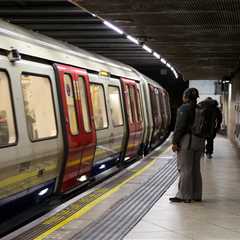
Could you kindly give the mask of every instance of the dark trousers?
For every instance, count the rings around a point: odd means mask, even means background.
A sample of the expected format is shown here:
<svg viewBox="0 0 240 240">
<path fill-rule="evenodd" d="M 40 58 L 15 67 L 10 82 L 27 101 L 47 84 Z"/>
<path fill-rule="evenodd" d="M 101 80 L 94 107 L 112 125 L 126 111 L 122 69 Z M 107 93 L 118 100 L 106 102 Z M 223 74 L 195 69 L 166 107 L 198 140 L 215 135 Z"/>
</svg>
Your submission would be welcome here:
<svg viewBox="0 0 240 240">
<path fill-rule="evenodd" d="M 213 154 L 214 146 L 214 138 L 216 137 L 216 133 L 214 133 L 213 136 L 207 138 L 206 141 L 206 154 Z"/>
</svg>

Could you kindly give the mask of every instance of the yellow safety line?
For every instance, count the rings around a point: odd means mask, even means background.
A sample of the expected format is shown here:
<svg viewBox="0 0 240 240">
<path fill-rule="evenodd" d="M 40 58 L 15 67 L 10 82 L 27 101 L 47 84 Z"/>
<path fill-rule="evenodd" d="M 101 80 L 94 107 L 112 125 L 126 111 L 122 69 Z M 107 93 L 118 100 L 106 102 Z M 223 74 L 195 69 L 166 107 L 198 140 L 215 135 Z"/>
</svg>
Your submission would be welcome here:
<svg viewBox="0 0 240 240">
<path fill-rule="evenodd" d="M 154 164 L 156 160 L 152 160 L 151 162 L 137 172 L 127 179 L 121 183 L 98 198 L 82 208 L 71 216 L 59 223 L 53 227 L 34 239 L 35 240 L 41 240 L 45 238 L 52 233 L 58 229 L 62 227 L 68 223 L 84 215 L 85 214 L 95 206 L 104 200 L 111 195 L 119 190 L 120 188 L 131 180 L 138 176 L 148 169 L 148 168 Z"/>
</svg>

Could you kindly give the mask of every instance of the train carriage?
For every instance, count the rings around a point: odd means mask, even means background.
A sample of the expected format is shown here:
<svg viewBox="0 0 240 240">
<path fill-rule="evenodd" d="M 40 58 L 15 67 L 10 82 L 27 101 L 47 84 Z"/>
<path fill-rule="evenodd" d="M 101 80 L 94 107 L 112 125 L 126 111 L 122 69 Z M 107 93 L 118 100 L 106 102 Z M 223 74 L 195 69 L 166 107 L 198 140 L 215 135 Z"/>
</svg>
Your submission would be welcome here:
<svg viewBox="0 0 240 240">
<path fill-rule="evenodd" d="M 130 66 L 99 56 L 26 30 L 0 20 L 0 154 L 1 158 L 0 167 L 0 205 L 29 194 L 33 193 L 38 196 L 47 195 L 57 192 L 66 193 L 73 190 L 109 169 L 119 166 L 124 162 L 137 158 L 144 148 L 150 149 L 159 144 L 166 135 L 170 119 L 170 113 L 167 93 L 160 85 L 138 72 Z"/>
</svg>

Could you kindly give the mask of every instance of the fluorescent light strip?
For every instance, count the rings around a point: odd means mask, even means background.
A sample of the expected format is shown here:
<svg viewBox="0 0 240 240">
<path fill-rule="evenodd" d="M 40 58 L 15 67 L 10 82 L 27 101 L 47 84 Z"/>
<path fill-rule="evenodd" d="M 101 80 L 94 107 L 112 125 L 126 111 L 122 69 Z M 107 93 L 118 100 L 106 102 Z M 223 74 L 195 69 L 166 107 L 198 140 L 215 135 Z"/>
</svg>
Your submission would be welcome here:
<svg viewBox="0 0 240 240">
<path fill-rule="evenodd" d="M 85 54 L 71 50 L 65 49 L 63 51 L 63 48 L 37 39 L 34 39 L 30 37 L 14 32 L 4 29 L 0 28 L 0 33 L 2 33 L 8 36 L 13 36 L 21 39 L 16 39 L 18 40 L 26 40 L 30 43 L 32 43 L 33 42 L 43 46 L 49 47 L 53 49 L 58 50 L 62 52 L 66 52 L 71 54 L 75 56 L 81 57 L 101 63 L 116 67 L 120 69 L 123 69 L 131 72 L 133 71 L 129 68 L 115 64 L 105 61 L 102 60 L 95 57 L 85 55 Z M 51 37 L 50 40 L 52 40 Z M 44 36 L 43 34 L 42 36 Z"/>
<path fill-rule="evenodd" d="M 169 69 L 171 66 L 168 62 L 166 65 Z"/>
<path fill-rule="evenodd" d="M 160 61 L 164 64 L 166 64 L 166 60 L 163 58 L 161 58 Z"/>
<path fill-rule="evenodd" d="M 138 45 L 139 45 L 139 41 L 135 38 L 129 35 L 127 35 L 127 39 L 128 39 L 134 43 Z"/>
<path fill-rule="evenodd" d="M 109 22 L 107 21 L 103 21 L 104 24 L 115 31 L 120 34 L 123 34 L 123 31 Z"/>
<path fill-rule="evenodd" d="M 148 46 L 144 44 L 142 47 L 143 49 L 150 53 L 152 53 L 152 49 L 148 47 Z"/>
<path fill-rule="evenodd" d="M 160 55 L 158 53 L 154 52 L 153 55 L 155 57 L 158 59 L 160 59 Z"/>
<path fill-rule="evenodd" d="M 174 70 L 173 72 L 176 78 L 178 78 L 178 75 L 176 71 Z"/>
</svg>

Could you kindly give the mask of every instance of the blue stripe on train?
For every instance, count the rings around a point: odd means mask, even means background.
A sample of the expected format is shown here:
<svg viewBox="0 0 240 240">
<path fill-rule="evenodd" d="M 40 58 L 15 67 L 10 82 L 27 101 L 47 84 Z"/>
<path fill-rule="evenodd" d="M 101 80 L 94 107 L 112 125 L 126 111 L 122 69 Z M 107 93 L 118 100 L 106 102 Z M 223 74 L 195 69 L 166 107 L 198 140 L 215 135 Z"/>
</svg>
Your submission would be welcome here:
<svg viewBox="0 0 240 240">
<path fill-rule="evenodd" d="M 37 198 L 40 199 L 44 198 L 52 194 L 54 190 L 56 179 L 54 179 L 47 182 L 33 187 L 23 191 L 10 196 L 6 198 L 0 200 L 0 207 L 3 207 L 1 206 L 6 205 L 16 201 L 20 201 L 18 202 L 25 200 L 29 198 L 30 199 L 37 200 Z M 37 195 L 44 189 L 48 189 L 46 193 L 47 194 L 45 194 L 41 196 Z"/>
</svg>

